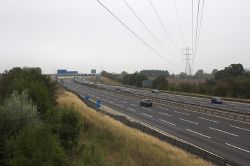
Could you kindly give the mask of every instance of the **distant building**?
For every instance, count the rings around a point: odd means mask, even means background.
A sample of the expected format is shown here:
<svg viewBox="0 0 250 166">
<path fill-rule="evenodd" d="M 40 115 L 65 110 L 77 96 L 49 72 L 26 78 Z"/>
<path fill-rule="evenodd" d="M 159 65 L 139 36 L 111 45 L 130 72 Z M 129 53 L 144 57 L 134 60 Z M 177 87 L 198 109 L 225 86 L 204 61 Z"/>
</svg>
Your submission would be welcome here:
<svg viewBox="0 0 250 166">
<path fill-rule="evenodd" d="M 58 70 L 57 71 L 57 75 L 78 75 L 78 71 L 68 71 L 65 69 L 60 69 Z"/>
</svg>

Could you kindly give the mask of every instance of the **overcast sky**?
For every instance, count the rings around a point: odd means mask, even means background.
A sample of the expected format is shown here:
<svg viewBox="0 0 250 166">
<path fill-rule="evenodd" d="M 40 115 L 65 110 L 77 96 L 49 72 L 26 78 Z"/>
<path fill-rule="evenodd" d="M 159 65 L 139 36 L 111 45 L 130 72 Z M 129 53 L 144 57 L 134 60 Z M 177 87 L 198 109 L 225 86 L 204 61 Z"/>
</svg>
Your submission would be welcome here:
<svg viewBox="0 0 250 166">
<path fill-rule="evenodd" d="M 149 0 L 126 0 L 138 15 L 145 23 L 158 39 L 171 54 L 165 51 L 140 23 L 132 13 L 126 6 L 123 0 L 99 0 L 104 4 L 122 20 L 129 27 L 164 58 L 157 55 L 142 43 L 122 25 L 116 20 L 95 0 L 0 0 L 0 72 L 2 72 L 16 66 L 37 66 L 41 67 L 44 73 L 55 73 L 57 69 L 65 68 L 71 70 L 77 70 L 82 73 L 89 72 L 93 68 L 99 71 L 104 70 L 112 72 L 117 72 L 126 71 L 130 72 L 139 71 L 143 69 L 156 69 L 167 70 L 171 73 L 179 73 L 185 70 L 185 58 L 182 54 L 182 49 L 187 46 L 192 47 L 192 41 L 191 0 L 152 0 L 170 37 L 167 36 L 157 19 L 150 5 Z M 197 55 L 194 60 L 194 70 L 203 69 L 207 72 L 211 72 L 213 68 L 221 69 L 233 63 L 242 63 L 245 68 L 250 68 L 250 0 L 205 0 L 203 18 Z M 184 36 L 183 40 L 174 4 L 175 1 L 179 15 L 180 21 Z M 194 12 L 196 18 L 198 0 L 194 0 L 195 9 Z M 175 44 L 176 48 L 174 46 L 170 40 Z"/>
</svg>

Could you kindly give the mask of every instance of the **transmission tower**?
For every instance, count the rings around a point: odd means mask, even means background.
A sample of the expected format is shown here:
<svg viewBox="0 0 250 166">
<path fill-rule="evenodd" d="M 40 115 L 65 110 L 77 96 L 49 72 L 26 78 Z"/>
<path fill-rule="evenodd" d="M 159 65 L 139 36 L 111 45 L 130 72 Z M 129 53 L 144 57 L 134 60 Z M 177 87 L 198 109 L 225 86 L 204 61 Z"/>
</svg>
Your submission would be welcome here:
<svg viewBox="0 0 250 166">
<path fill-rule="evenodd" d="M 193 54 L 193 49 L 188 47 L 185 48 L 181 50 L 185 53 L 181 54 L 185 56 L 186 65 L 185 70 L 186 75 L 192 75 L 192 69 L 191 64 L 192 58 L 191 57 Z"/>
</svg>

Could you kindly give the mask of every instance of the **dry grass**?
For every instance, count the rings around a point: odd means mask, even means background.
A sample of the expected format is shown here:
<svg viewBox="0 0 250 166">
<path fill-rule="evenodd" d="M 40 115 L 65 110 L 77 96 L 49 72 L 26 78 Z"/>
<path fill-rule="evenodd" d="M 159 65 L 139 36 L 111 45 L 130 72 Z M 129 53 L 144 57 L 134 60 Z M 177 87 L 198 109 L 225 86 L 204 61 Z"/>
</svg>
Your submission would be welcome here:
<svg viewBox="0 0 250 166">
<path fill-rule="evenodd" d="M 100 78 L 100 82 L 104 84 L 115 85 L 123 85 L 121 83 L 110 79 L 102 76 Z M 94 82 L 96 81 L 96 77 L 94 76 L 87 78 L 87 80 Z"/>
<path fill-rule="evenodd" d="M 89 122 L 92 129 L 83 134 L 81 143 L 83 148 L 92 150 L 87 152 L 85 151 L 80 152 L 73 163 L 75 165 L 83 165 L 84 162 L 87 165 L 110 165 L 108 166 L 116 165 L 133 166 L 137 165 L 150 166 L 170 165 L 183 166 L 206 166 L 213 165 L 195 156 L 189 154 L 180 149 L 175 147 L 156 138 L 132 128 L 126 126 L 118 121 L 117 121 L 86 106 L 77 96 L 72 93 L 61 90 L 58 100 L 59 105 L 70 105 L 80 112 L 85 122 Z M 82 157 L 85 156 L 93 156 L 91 157 Z"/>
<path fill-rule="evenodd" d="M 102 76 L 101 79 L 101 80 L 104 84 L 115 85 L 123 85 L 121 83 L 110 79 Z"/>
</svg>

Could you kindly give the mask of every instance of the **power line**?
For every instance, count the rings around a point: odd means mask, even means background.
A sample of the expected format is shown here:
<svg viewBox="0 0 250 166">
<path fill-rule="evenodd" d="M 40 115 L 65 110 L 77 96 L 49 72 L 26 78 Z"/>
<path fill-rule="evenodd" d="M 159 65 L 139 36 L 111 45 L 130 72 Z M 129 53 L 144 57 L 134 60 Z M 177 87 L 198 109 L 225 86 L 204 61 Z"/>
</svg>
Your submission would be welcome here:
<svg viewBox="0 0 250 166">
<path fill-rule="evenodd" d="M 149 33 L 154 39 L 161 47 L 162 48 L 170 55 L 176 57 L 176 56 L 171 53 L 160 41 L 156 36 L 144 22 L 138 15 L 131 6 L 126 0 L 123 0 L 123 1 L 127 7 L 127 8 L 131 9 L 130 10 L 139 21 Z"/>
<path fill-rule="evenodd" d="M 184 34 L 181 22 L 179 13 L 177 8 L 176 1 L 177 0 L 173 0 L 174 5 L 177 17 L 179 26 L 180 29 L 183 42 L 183 46 L 185 43 L 185 41 Z"/>
<path fill-rule="evenodd" d="M 192 50 L 193 48 L 193 37 L 194 39 L 193 33 L 193 31 L 194 27 L 193 29 L 194 25 L 194 23 L 193 19 L 194 21 L 193 16 L 193 0 L 192 1 Z"/>
<path fill-rule="evenodd" d="M 173 45 L 177 51 L 178 51 L 178 50 L 175 44 L 171 38 L 168 32 L 161 19 L 156 9 L 151 0 L 149 0 L 151 6 L 159 22 L 163 29 L 169 40 Z"/>
<path fill-rule="evenodd" d="M 199 21 L 200 4 L 200 0 L 198 2 L 198 10 L 197 14 L 196 27 L 195 40 L 195 44 L 194 42 L 195 46 L 194 52 L 195 54 L 194 55 L 195 57 L 197 46 L 197 39 L 198 35 L 197 37 L 198 33 Z"/>
<path fill-rule="evenodd" d="M 203 0 L 202 5 L 201 14 L 200 23 L 198 37 L 197 42 L 197 46 L 195 54 L 197 53 L 199 46 L 199 42 L 201 30 L 202 24 L 203 15 L 204 3 L 206 1 Z"/>
<path fill-rule="evenodd" d="M 172 64 L 175 64 L 165 58 L 159 53 L 155 50 L 146 42 L 138 35 L 130 28 L 122 21 L 112 12 L 102 3 L 98 0 L 96 0 L 99 4 L 111 14 L 117 21 L 121 24 L 129 31 L 140 41 L 146 46 L 153 52 L 160 57 L 166 61 Z"/>
</svg>

